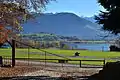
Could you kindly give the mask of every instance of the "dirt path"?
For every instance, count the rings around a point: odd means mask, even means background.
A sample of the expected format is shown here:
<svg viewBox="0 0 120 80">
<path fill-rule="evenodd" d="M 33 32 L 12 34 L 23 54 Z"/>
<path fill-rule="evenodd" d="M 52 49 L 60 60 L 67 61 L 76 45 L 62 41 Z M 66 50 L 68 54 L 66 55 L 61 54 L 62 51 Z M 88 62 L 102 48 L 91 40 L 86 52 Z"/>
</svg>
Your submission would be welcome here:
<svg viewBox="0 0 120 80">
<path fill-rule="evenodd" d="M 17 60 L 16 62 L 17 63 L 15 64 L 20 66 L 16 66 L 13 68 L 0 68 L 0 78 L 5 79 L 7 78 L 8 79 L 18 80 L 29 79 L 27 78 L 36 80 L 40 79 L 41 80 L 58 80 L 58 78 L 63 77 L 69 77 L 67 76 L 71 77 L 70 76 L 74 78 L 74 80 L 81 80 L 81 78 L 92 75 L 93 74 L 97 73 L 103 68 L 80 68 L 79 66 L 75 65 L 74 66 L 70 64 L 64 64 L 64 66 L 60 66 L 62 65 L 58 63 L 59 64 L 53 63 L 47 63 L 46 66 L 44 64 L 46 63 L 42 62 L 30 61 L 31 64 L 32 62 L 32 65 L 28 64 L 30 65 L 26 64 L 29 62 L 26 61 Z M 18 77 L 21 76 L 23 77 Z"/>
</svg>

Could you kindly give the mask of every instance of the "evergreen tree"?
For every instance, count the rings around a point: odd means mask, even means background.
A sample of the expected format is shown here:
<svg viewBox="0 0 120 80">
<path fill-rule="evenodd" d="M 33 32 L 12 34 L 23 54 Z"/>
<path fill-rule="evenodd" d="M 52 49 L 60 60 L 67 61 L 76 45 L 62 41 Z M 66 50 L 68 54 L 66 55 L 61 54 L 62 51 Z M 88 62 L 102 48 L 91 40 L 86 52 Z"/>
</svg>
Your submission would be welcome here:
<svg viewBox="0 0 120 80">
<path fill-rule="evenodd" d="M 100 11 L 100 13 L 97 17 L 96 15 L 95 18 L 97 21 L 97 23 L 102 25 L 102 29 L 105 30 L 106 30 L 113 34 L 118 35 L 116 34 L 120 33 L 120 0 L 98 0 L 98 3 L 106 9 L 106 11 Z"/>
</svg>

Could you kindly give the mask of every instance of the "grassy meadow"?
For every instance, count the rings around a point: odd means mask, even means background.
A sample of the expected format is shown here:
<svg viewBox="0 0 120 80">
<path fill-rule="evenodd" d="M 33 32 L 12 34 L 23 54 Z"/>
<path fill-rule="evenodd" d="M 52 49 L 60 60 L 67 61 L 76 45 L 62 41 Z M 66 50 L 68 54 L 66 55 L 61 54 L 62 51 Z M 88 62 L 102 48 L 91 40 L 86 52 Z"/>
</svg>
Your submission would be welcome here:
<svg viewBox="0 0 120 80">
<path fill-rule="evenodd" d="M 105 58 L 105 59 L 109 58 L 113 58 L 120 57 L 120 52 L 109 52 L 95 51 L 81 50 L 64 50 L 50 49 L 43 49 L 41 50 L 47 51 L 54 54 L 60 55 L 66 57 L 70 59 L 85 59 L 90 60 L 95 58 L 96 59 L 101 59 Z M 16 49 L 16 58 L 28 58 L 28 55 L 29 57 L 30 58 L 36 58 L 45 59 L 45 53 L 39 50 L 35 49 Z M 11 51 L 13 50 L 9 49 L 2 49 L 1 47 L 0 52 L 0 56 L 11 56 Z M 64 59 L 60 57 L 54 55 L 46 54 L 46 58 L 49 59 Z M 101 65 L 104 63 L 100 62 L 82 62 L 82 64 L 90 64 Z M 81 57 L 75 58 L 76 57 L 72 57 L 70 56 L 74 56 L 74 55 L 75 52 L 79 52 Z M 79 64 L 79 61 L 69 61 L 70 63 L 75 64 Z M 112 61 L 116 61 L 114 60 L 107 60 L 106 61 L 110 62 Z M 59 62 L 57 61 L 52 61 L 55 62 Z M 88 57 L 83 57 L 86 56 Z M 52 62 L 51 60 L 50 62 Z M 29 55 L 28 54 L 29 52 Z M 92 57 L 94 58 L 91 58 Z"/>
</svg>

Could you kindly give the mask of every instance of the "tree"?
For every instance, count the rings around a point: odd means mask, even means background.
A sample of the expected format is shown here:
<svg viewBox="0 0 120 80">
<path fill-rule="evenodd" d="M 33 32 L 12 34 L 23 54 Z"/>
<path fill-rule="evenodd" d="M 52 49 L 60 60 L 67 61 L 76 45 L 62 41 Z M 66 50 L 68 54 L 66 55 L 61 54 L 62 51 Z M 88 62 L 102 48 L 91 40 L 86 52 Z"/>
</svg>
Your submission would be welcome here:
<svg viewBox="0 0 120 80">
<path fill-rule="evenodd" d="M 6 30 L 4 26 L 0 25 L 0 45 L 1 47 L 3 42 L 4 44 L 5 40 L 9 39 L 8 38 L 8 35 L 11 31 L 10 30 Z"/>
<path fill-rule="evenodd" d="M 0 3 L 0 25 L 3 27 L 0 29 L 5 29 L 0 31 L 3 33 L 7 31 L 4 30 L 10 30 L 11 32 L 11 34 L 10 32 L 8 36 L 12 35 L 13 38 L 13 34 L 15 34 L 19 33 L 22 29 L 23 28 L 19 25 L 24 22 L 25 19 L 24 19 L 28 14 L 26 10 L 22 7 L 21 6 L 14 3 L 9 3 L 3 2 L 5 3 Z"/>
<path fill-rule="evenodd" d="M 22 27 L 21 24 L 22 24 L 32 17 L 33 17 L 33 14 L 31 10 L 33 10 L 35 14 L 36 13 L 40 13 L 42 9 L 40 8 L 44 8 L 47 3 L 50 3 L 48 2 L 53 0 L 0 0 L 0 26 L 3 26 L 1 27 L 0 28 L 0 44 L 3 44 L 6 40 L 7 42 L 9 37 L 9 40 L 15 38 L 13 39 L 17 39 L 16 34 L 20 33 L 22 31 Z M 9 30 L 9 34 L 8 32 Z"/>
<path fill-rule="evenodd" d="M 107 11 L 100 11 L 100 13 L 97 17 L 96 15 L 95 18 L 97 21 L 97 23 L 102 25 L 103 26 L 102 29 L 105 30 L 106 30 L 113 34 L 118 35 L 116 34 L 120 33 L 120 0 L 98 0 L 98 3 L 103 6 L 106 10 Z"/>
<path fill-rule="evenodd" d="M 45 5 L 49 3 L 51 1 L 56 1 L 54 0 L 0 0 L 0 3 L 16 3 L 25 8 L 31 10 L 29 9 L 34 9 L 36 11 L 41 11 L 41 8 L 45 8 Z"/>
</svg>

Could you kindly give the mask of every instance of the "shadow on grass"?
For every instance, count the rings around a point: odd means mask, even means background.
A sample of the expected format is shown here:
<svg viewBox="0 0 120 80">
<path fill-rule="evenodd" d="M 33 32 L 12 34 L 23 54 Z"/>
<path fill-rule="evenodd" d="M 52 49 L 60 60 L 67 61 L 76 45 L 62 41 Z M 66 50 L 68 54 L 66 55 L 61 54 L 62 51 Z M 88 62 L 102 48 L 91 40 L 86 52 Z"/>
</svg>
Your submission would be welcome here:
<svg viewBox="0 0 120 80">
<path fill-rule="evenodd" d="M 0 77 L 0 80 L 87 80 L 89 76 L 74 76 L 70 77 L 72 76 L 62 77 L 57 77 L 43 76 L 18 76 L 16 77 Z"/>
</svg>

